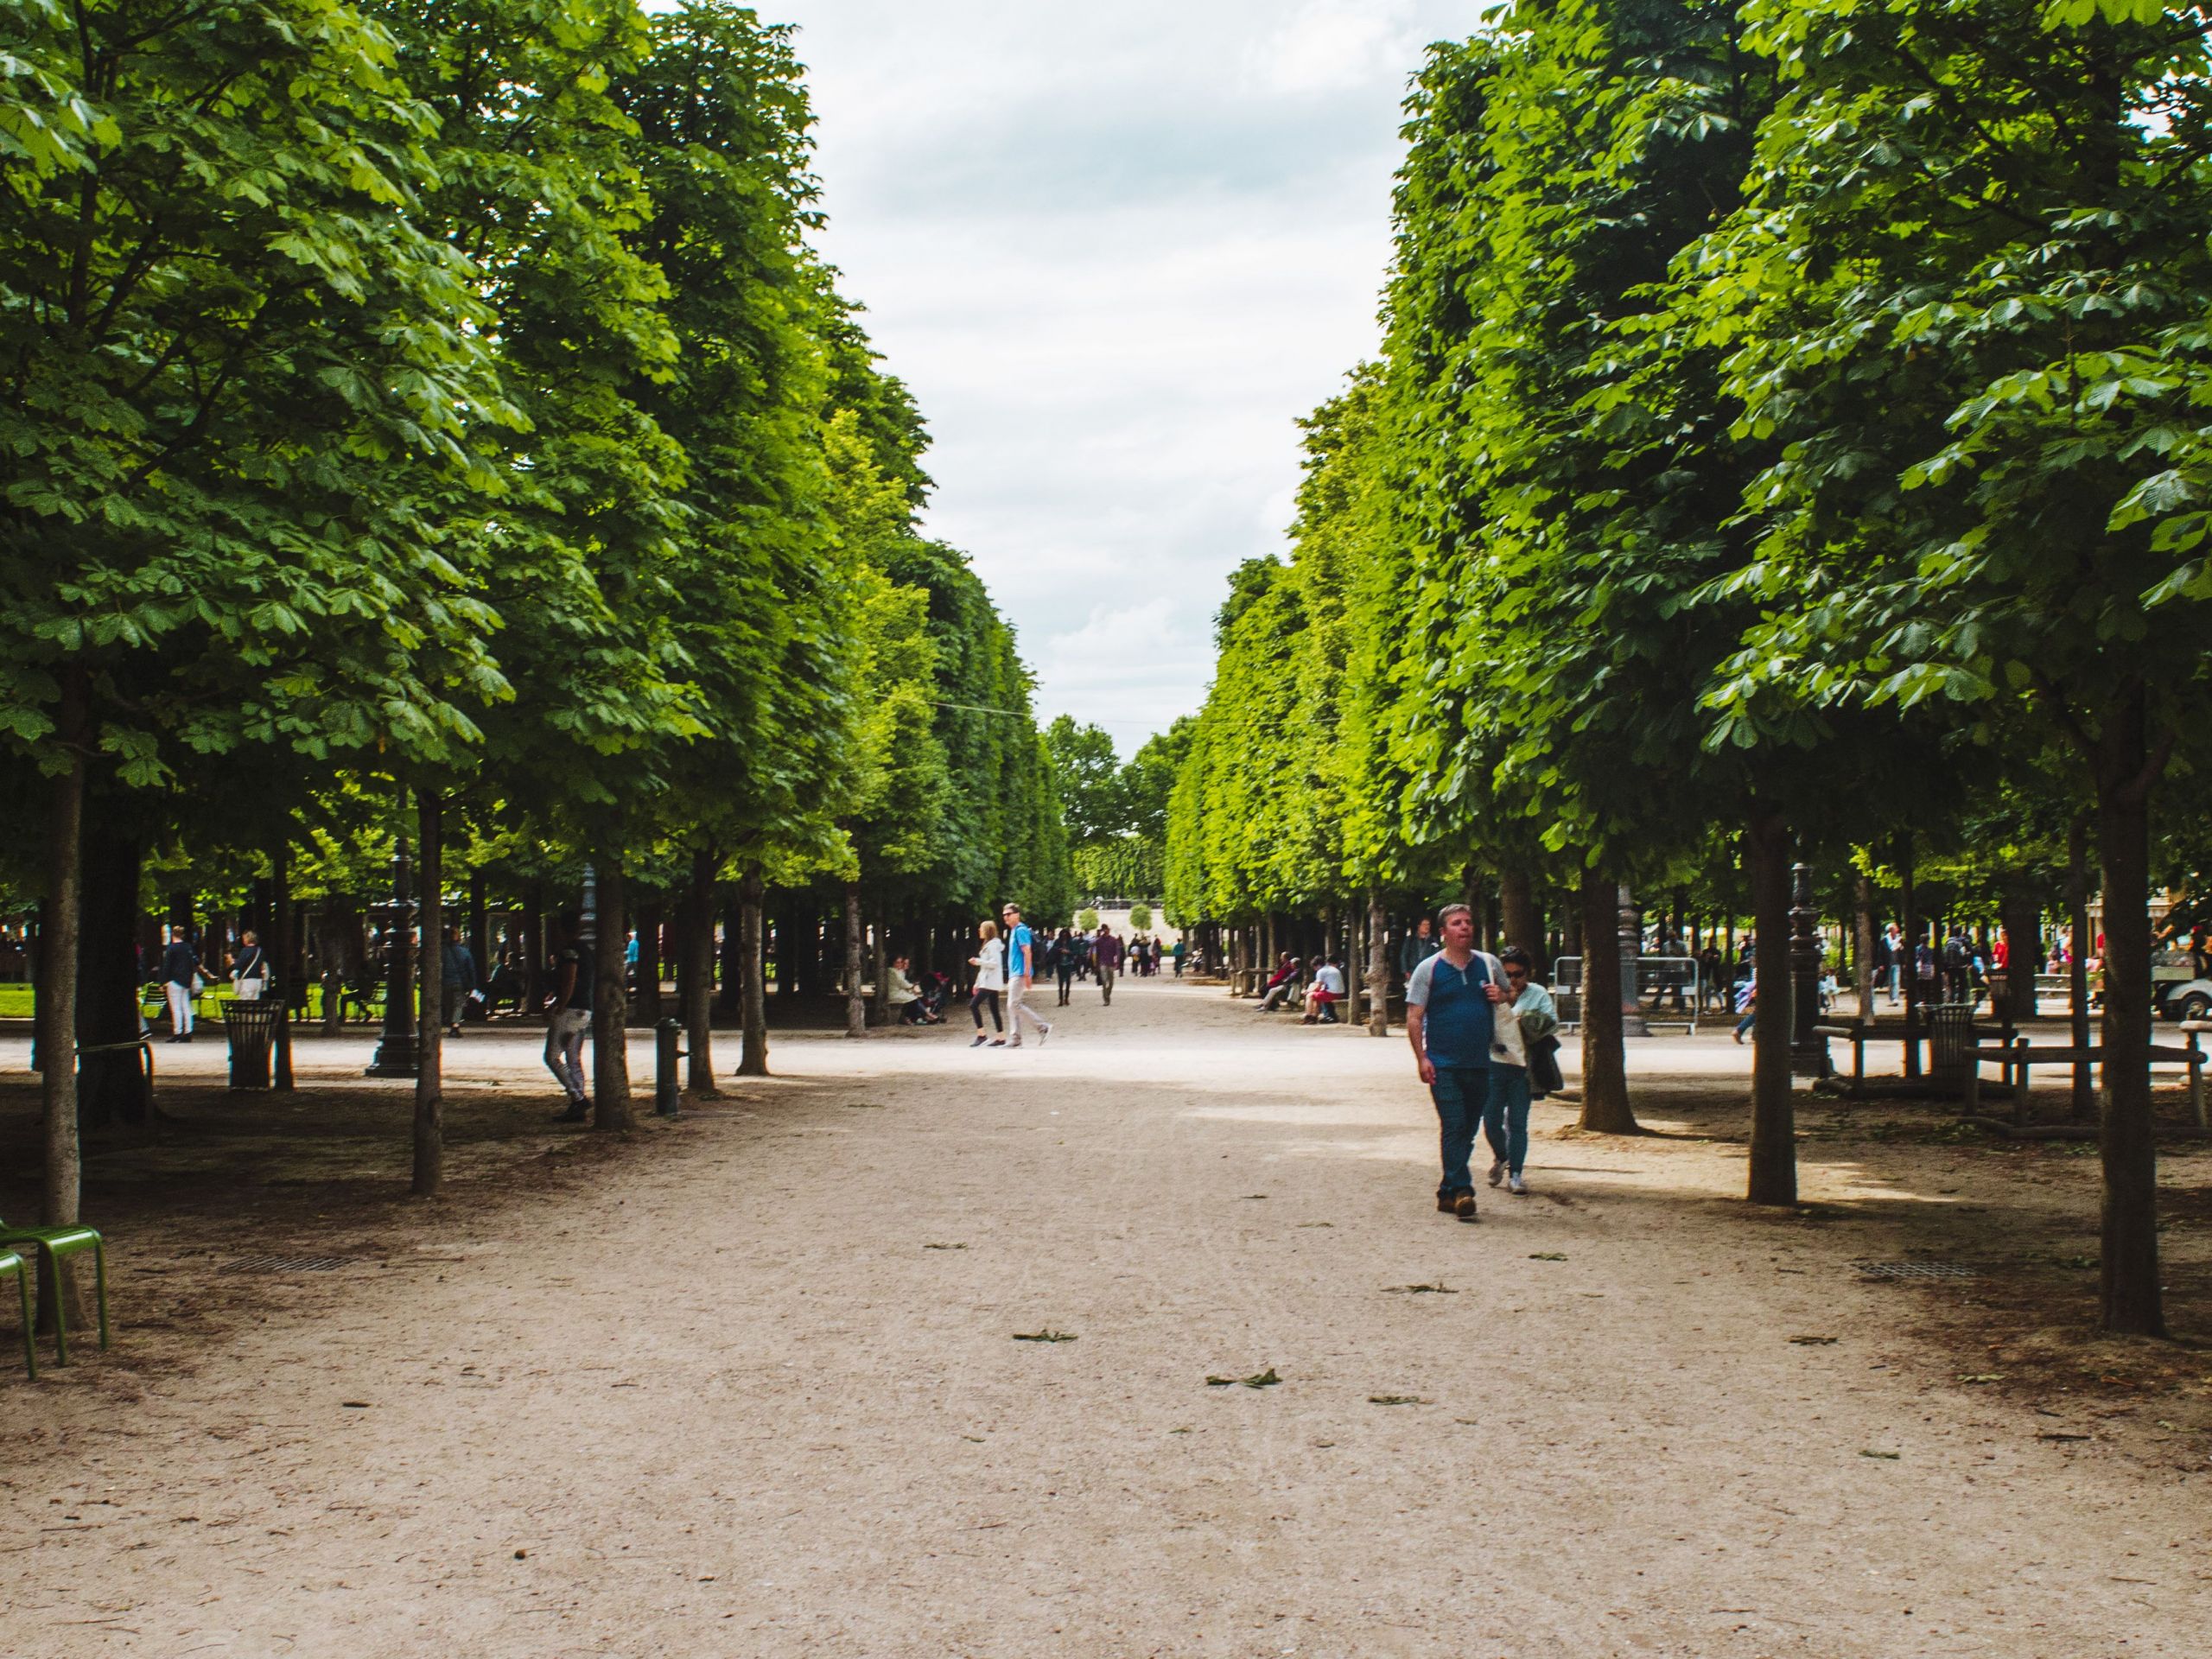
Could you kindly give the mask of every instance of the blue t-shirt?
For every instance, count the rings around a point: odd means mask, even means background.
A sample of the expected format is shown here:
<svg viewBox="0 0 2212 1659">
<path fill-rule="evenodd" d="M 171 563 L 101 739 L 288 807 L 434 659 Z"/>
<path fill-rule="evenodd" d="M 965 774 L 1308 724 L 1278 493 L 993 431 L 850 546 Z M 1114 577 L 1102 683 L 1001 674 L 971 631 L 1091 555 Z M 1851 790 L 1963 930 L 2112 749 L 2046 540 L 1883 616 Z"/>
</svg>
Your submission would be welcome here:
<svg viewBox="0 0 2212 1659">
<path fill-rule="evenodd" d="M 1033 936 L 1031 929 L 1025 924 L 1017 923 L 1010 934 L 1007 971 L 1010 977 L 1034 976 L 1031 963 Z"/>
<path fill-rule="evenodd" d="M 1421 961 L 1408 979 L 1407 1005 L 1425 1009 L 1423 1039 L 1427 1058 L 1438 1067 L 1478 1068 L 1489 1065 L 1496 1018 L 1484 988 L 1494 982 L 1493 959 L 1480 952 L 1474 953 L 1465 969 L 1457 969 L 1441 951 Z"/>
</svg>

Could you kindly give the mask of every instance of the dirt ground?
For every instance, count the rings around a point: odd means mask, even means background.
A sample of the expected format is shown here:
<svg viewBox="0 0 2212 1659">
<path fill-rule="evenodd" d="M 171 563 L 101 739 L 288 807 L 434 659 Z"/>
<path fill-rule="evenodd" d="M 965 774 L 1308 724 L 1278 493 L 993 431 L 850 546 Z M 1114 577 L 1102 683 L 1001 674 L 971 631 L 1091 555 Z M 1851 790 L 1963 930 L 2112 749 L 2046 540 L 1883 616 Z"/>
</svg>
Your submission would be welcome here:
<svg viewBox="0 0 2212 1659">
<path fill-rule="evenodd" d="M 367 1038 L 304 1042 L 296 1096 L 228 1096 L 216 1042 L 159 1049 L 170 1119 L 150 1143 L 95 1150 L 86 1211 L 111 1235 L 118 1345 L 26 1384 L 0 1330 L 0 1655 L 96 1656 L 2202 1656 L 2212 1613 L 2212 1155 L 2184 1146 L 2164 1164 L 2173 1345 L 2094 1339 L 2095 1160 L 2082 1147 L 1989 1144 L 1936 1106 L 1802 1104 L 1804 1206 L 1758 1212 L 1741 1204 L 1744 1051 L 1713 1033 L 1634 1046 L 1646 1137 L 1580 1137 L 1559 1104 L 1539 1105 L 1527 1198 L 1484 1191 L 1477 1226 L 1433 1212 L 1434 1123 L 1402 1039 L 1299 1027 L 1207 989 L 1154 981 L 1077 995 L 1048 1046 L 971 1052 L 965 1030 L 781 1037 L 776 1077 L 616 1139 L 549 1126 L 553 1095 L 526 1032 L 454 1043 L 450 1187 L 434 1203 L 405 1198 L 406 1087 L 361 1084 Z M 0 1214 L 30 1210 L 35 1135 L 21 1040 L 0 1038 Z M 331 1270 L 233 1271 L 254 1255 L 339 1257 Z M 1963 1274 L 1920 1281 L 1869 1279 L 1870 1261 Z"/>
</svg>

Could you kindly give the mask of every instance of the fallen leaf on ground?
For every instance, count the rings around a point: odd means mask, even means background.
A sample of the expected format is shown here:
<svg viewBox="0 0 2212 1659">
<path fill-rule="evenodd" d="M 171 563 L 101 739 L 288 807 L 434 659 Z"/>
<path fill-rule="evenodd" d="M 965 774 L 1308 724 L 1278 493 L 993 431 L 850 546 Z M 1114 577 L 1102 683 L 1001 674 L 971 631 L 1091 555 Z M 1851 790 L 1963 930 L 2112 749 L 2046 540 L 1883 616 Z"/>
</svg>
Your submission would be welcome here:
<svg viewBox="0 0 2212 1659">
<path fill-rule="evenodd" d="M 1385 1287 L 1385 1294 L 1460 1294 L 1446 1286 L 1440 1280 L 1432 1283 L 1416 1283 Z"/>
<path fill-rule="evenodd" d="M 1833 1336 L 1814 1335 L 1798 1335 L 1788 1338 L 1791 1344 L 1798 1345 L 1833 1345 L 1840 1339 Z"/>
<path fill-rule="evenodd" d="M 923 1248 L 931 1250 L 963 1250 L 969 1248 L 964 1243 L 932 1243 L 925 1244 Z"/>
<path fill-rule="evenodd" d="M 1239 1385 L 1252 1389 L 1261 1389 L 1277 1385 L 1282 1381 L 1271 1366 L 1265 1370 L 1243 1377 L 1209 1375 L 1205 1380 L 1207 1387 L 1225 1387 Z"/>
<path fill-rule="evenodd" d="M 1986 1384 L 2004 1380 L 2007 1374 L 1999 1373 L 1983 1374 L 1961 1374 L 1956 1380 L 1966 1384 Z"/>
<path fill-rule="evenodd" d="M 1898 1460 L 1902 1455 L 1896 1452 L 1887 1452 L 1866 1449 L 1862 1449 L 1858 1454 L 1864 1458 L 1888 1460 Z"/>
<path fill-rule="evenodd" d="M 2042 1440 L 2056 1442 L 2079 1442 L 2089 1440 L 2092 1437 L 2087 1433 L 2062 1432 L 2038 1432 L 2037 1438 Z"/>
<path fill-rule="evenodd" d="M 1416 1396 L 1396 1395 L 1379 1395 L 1369 1396 L 1369 1402 L 1383 1406 L 1398 1406 L 1429 1403 L 1425 1399 Z"/>
<path fill-rule="evenodd" d="M 1017 1341 L 1050 1343 L 1072 1342 L 1078 1339 L 1075 1335 L 1047 1328 L 1028 1333 L 1013 1333 L 1013 1339 Z"/>
<path fill-rule="evenodd" d="M 1528 1259 L 1541 1261 L 1565 1261 L 1569 1259 L 1566 1253 L 1560 1252 L 1539 1252 L 1530 1254 Z"/>
</svg>

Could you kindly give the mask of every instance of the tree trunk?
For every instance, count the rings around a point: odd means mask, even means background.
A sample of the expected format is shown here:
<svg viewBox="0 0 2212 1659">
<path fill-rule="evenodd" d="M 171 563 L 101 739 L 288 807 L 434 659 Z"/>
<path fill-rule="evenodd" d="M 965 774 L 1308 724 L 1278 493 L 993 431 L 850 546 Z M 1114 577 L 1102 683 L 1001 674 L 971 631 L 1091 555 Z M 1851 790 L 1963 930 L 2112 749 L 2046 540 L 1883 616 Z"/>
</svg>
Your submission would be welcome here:
<svg viewBox="0 0 2212 1659">
<path fill-rule="evenodd" d="M 715 945 L 715 879 L 719 860 L 711 849 L 696 849 L 684 900 L 683 963 L 680 989 L 683 1012 L 687 1031 L 686 1092 L 702 1099 L 717 1096 L 712 1050 L 713 982 L 716 956 Z"/>
<path fill-rule="evenodd" d="M 137 836 L 102 823 L 97 811 L 80 832 L 76 1035 L 80 1051 L 77 1088 L 79 1123 L 98 1128 L 119 1122 L 143 1127 L 150 1117 L 151 1088 L 141 1034 L 139 936 L 139 891 L 143 845 Z"/>
<path fill-rule="evenodd" d="M 289 842 L 281 842 L 272 855 L 274 928 L 269 949 L 272 971 L 264 995 L 276 996 L 281 1008 L 274 1037 L 273 1088 L 280 1092 L 296 1090 L 293 1063 L 292 1026 L 294 988 L 303 982 L 296 938 L 297 921 L 291 888 Z"/>
<path fill-rule="evenodd" d="M 1859 1019 L 1863 1020 L 1873 1018 L 1877 920 L 1874 915 L 1874 890 L 1872 877 L 1862 869 L 1855 876 L 1854 891 L 1853 976 Z"/>
<path fill-rule="evenodd" d="M 661 1016 L 661 984 L 663 967 L 661 944 L 664 906 L 657 894 L 652 903 L 639 906 L 638 937 L 637 987 L 631 1015 L 640 1026 L 656 1027 Z"/>
<path fill-rule="evenodd" d="M 1789 1205 L 1797 1202 L 1791 1058 L 1793 990 L 1789 946 L 1791 836 L 1779 813 L 1755 810 L 1748 823 L 1745 838 L 1757 942 L 1753 971 L 1756 995 L 1748 1199 L 1754 1204 Z"/>
<path fill-rule="evenodd" d="M 1368 1001 L 1367 1027 L 1371 1037 L 1388 1037 L 1389 1030 L 1389 967 L 1388 958 L 1387 916 L 1382 897 L 1376 889 L 1369 889 L 1366 931 L 1367 951 L 1366 988 Z"/>
<path fill-rule="evenodd" d="M 871 941 L 871 964 L 874 988 L 869 1007 L 868 1022 L 876 1027 L 888 1026 L 890 1020 L 887 975 L 888 957 L 887 931 L 880 917 L 869 931 Z"/>
<path fill-rule="evenodd" d="M 1622 973 L 1619 936 L 1620 886 L 1599 869 L 1584 868 L 1580 889 L 1584 954 L 1581 983 L 1581 1109 L 1578 1125 L 1586 1130 L 1613 1134 L 1635 1134 L 1640 1130 L 1628 1096 L 1624 1062 Z"/>
<path fill-rule="evenodd" d="M 1542 929 L 1530 874 L 1525 867 L 1509 862 L 1500 874 L 1500 889 L 1506 944 L 1518 945 L 1529 951 L 1536 966 L 1531 978 L 1541 980 L 1544 976 L 1540 959 L 1543 951 Z"/>
<path fill-rule="evenodd" d="M 435 1194 L 442 1182 L 442 1058 L 445 928 L 442 905 L 442 800 L 435 788 L 423 788 L 416 793 L 421 897 L 417 1027 L 418 1063 L 414 1096 L 412 1192 L 418 1197 Z"/>
<path fill-rule="evenodd" d="M 2155 766 L 2147 753 L 2145 691 L 2139 682 L 2116 693 L 2104 712 L 2095 759 L 2105 944 L 2103 1016 L 2104 1102 L 2100 1138 L 2104 1177 L 2101 1268 L 2103 1327 L 2110 1332 L 2150 1336 L 2165 1335 L 2156 1225 L 2157 1166 L 2148 1051 L 2151 1038 L 2148 804 Z"/>
<path fill-rule="evenodd" d="M 493 970 L 486 880 L 481 868 L 471 871 L 468 884 L 468 918 L 467 926 L 468 944 L 476 968 L 479 987 L 487 987 Z"/>
<path fill-rule="evenodd" d="M 2033 1019 L 2038 1012 L 2035 977 L 2042 967 L 2042 893 L 2031 873 L 2018 870 L 2007 874 L 2000 890 L 2000 924 L 2007 946 L 2006 986 L 2015 1020 Z"/>
<path fill-rule="evenodd" d="M 863 931 L 858 883 L 848 882 L 844 889 L 844 957 L 846 984 L 846 1036 L 856 1038 L 865 1036 L 867 1011 L 863 990 Z"/>
<path fill-rule="evenodd" d="M 69 759 L 67 769 L 51 780 L 46 848 L 48 898 L 40 950 L 43 977 L 35 1014 L 41 1053 L 43 1142 L 41 1217 L 47 1226 L 73 1226 L 80 1220 L 81 1166 L 76 1054 L 77 1004 L 79 969 L 81 847 L 87 770 L 86 758 L 88 696 L 84 672 L 74 666 L 64 671 L 58 717 L 58 740 Z M 54 1313 L 66 1309 L 69 1323 L 82 1327 L 81 1300 L 68 1269 L 48 1256 L 53 1273 L 43 1288 L 55 1299 L 51 1308 L 42 1291 L 38 1318 L 42 1326 L 53 1328 Z"/>
<path fill-rule="evenodd" d="M 758 866 L 747 868 L 741 884 L 740 913 L 742 1027 L 739 1074 L 748 1076 L 769 1076 L 766 987 L 766 963 L 764 933 L 765 885 Z"/>
<path fill-rule="evenodd" d="M 625 986 L 626 931 L 626 880 L 619 856 L 604 856 L 596 871 L 596 930 L 594 944 L 594 1128 L 598 1130 L 628 1130 L 632 1125 L 630 1084 L 626 1062 L 627 999 Z"/>
<path fill-rule="evenodd" d="M 1910 1080 L 1922 1076 L 1922 1053 L 1916 1033 L 1920 1033 L 1925 1013 L 1921 1007 L 1917 957 L 1922 922 L 1918 914 L 1915 872 L 1916 849 L 1913 837 L 1909 831 L 1904 836 L 1897 853 L 1901 920 L 1904 940 L 1904 959 L 1900 969 L 1907 1039 L 1904 1046 L 1904 1075 Z"/>
<path fill-rule="evenodd" d="M 2092 1041 L 2088 953 L 2091 947 L 2088 852 L 2090 811 L 2086 809 L 2076 815 L 2069 829 L 2068 902 L 2073 944 L 2069 952 L 2069 976 L 2071 1046 L 2079 1052 L 2085 1052 Z M 2083 1058 L 2073 1063 L 2071 1116 L 2076 1122 L 2088 1123 L 2097 1120 L 2098 1103 L 2094 1062 Z"/>
<path fill-rule="evenodd" d="M 528 888 L 523 958 L 518 967 L 524 985 L 524 1010 L 534 1019 L 542 1013 L 547 1001 L 542 988 L 546 967 L 545 906 L 544 882 L 533 880 Z"/>
</svg>

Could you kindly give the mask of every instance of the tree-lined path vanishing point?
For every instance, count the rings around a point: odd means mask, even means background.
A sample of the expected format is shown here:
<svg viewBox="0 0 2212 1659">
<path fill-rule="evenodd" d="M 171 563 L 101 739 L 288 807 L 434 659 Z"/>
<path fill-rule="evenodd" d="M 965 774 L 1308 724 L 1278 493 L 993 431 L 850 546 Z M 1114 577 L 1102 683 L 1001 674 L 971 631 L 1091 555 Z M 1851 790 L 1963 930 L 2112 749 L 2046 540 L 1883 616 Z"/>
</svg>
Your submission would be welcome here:
<svg viewBox="0 0 2212 1659">
<path fill-rule="evenodd" d="M 1432 1213 L 1433 1122 L 1401 1043 L 1287 1028 L 1204 988 L 1133 981 L 1108 1011 L 1084 993 L 1041 1052 L 971 1052 L 965 1028 L 869 1039 L 784 1039 L 777 1078 L 639 1135 L 652 1151 L 546 1136 L 560 1175 L 391 1210 L 339 1271 L 257 1280 L 252 1310 L 205 1335 L 136 1328 L 159 1295 L 216 1268 L 182 1240 L 118 1247 L 121 1346 L 68 1372 L 6 1432 L 0 1649 L 29 1656 L 392 1656 L 1630 1655 L 2193 1655 L 2209 1627 L 2206 1486 L 2074 1417 L 1954 1381 L 1959 1365 L 1910 1332 L 1937 1292 L 1863 1282 L 1849 1265 L 1897 1211 L 2017 1198 L 2010 1166 L 1965 1164 L 1936 1191 L 1891 1165 L 1806 1149 L 1807 1188 L 1831 1223 L 1744 1209 L 1740 1147 L 1645 1097 L 1661 1140 L 1560 1137 L 1566 1110 L 1539 1105 L 1530 1198 L 1491 1195 L 1472 1228 Z M 521 1033 L 456 1044 L 450 1064 L 541 1110 L 535 1040 Z M 1740 1067 L 1725 1034 L 1637 1047 L 1637 1065 Z"/>
</svg>

